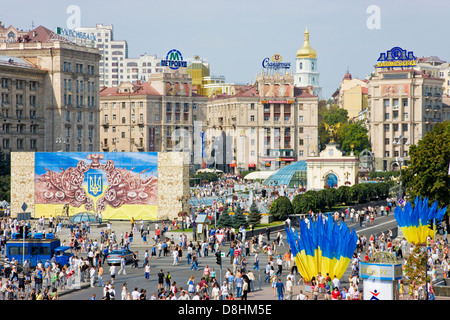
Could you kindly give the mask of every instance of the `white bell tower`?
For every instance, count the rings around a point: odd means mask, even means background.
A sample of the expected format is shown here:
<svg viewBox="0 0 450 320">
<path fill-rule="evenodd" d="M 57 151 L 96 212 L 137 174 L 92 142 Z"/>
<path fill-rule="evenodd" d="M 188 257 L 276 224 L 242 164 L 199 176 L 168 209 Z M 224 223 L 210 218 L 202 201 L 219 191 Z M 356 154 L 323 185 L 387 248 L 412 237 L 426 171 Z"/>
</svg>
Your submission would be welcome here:
<svg viewBox="0 0 450 320">
<path fill-rule="evenodd" d="M 314 94 L 318 96 L 320 101 L 321 97 L 322 89 L 319 84 L 319 75 L 317 63 L 317 54 L 315 50 L 310 46 L 309 39 L 309 32 L 307 28 L 304 35 L 304 43 L 302 48 L 297 51 L 296 66 L 296 70 L 294 76 L 294 82 L 295 86 L 299 87 L 303 87 L 312 86 Z"/>
</svg>

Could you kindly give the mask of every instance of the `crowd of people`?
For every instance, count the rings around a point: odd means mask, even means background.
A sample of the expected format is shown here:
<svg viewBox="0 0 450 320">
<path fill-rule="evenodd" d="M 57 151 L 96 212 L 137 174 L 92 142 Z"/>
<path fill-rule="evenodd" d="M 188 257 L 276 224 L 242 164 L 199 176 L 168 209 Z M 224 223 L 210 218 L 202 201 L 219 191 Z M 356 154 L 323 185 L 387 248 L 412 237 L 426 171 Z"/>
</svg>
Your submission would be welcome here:
<svg viewBox="0 0 450 320">
<path fill-rule="evenodd" d="M 107 222 L 106 229 L 102 229 L 98 238 L 91 236 L 90 222 L 83 222 L 67 226 L 70 235 L 61 244 L 72 247 L 74 255 L 65 266 L 58 265 L 54 258 L 33 268 L 29 268 L 29 261 L 25 262 L 23 270 L 19 271 L 17 261 L 4 260 L 4 266 L 0 284 L 0 300 L 26 299 L 35 300 L 58 300 L 60 291 L 84 283 L 102 288 L 102 297 L 92 295 L 91 299 L 116 300 L 178 299 L 183 300 L 222 300 L 247 299 L 249 293 L 255 291 L 255 284 L 271 286 L 273 297 L 279 299 L 306 299 L 355 300 L 363 299 L 359 284 L 359 261 L 370 261 L 377 253 L 386 251 L 403 260 L 404 267 L 413 247 L 403 239 L 395 239 L 391 231 L 369 237 L 359 236 L 355 253 L 351 262 L 351 275 L 348 280 L 348 285 L 341 285 L 342 279 L 337 279 L 332 275 L 317 275 L 310 282 L 305 283 L 298 271 L 289 246 L 284 243 L 282 232 L 271 233 L 269 229 L 249 233 L 243 228 L 210 228 L 205 241 L 189 240 L 185 233 L 167 234 L 176 225 L 161 221 L 151 226 L 143 221 L 137 222 L 132 219 L 129 231 L 118 234 L 113 230 L 111 222 Z M 132 267 L 141 268 L 146 282 L 155 277 L 151 267 L 152 259 L 172 259 L 172 267 L 188 264 L 193 275 L 187 279 L 174 279 L 169 271 L 160 270 L 155 274 L 158 281 L 158 290 L 149 295 L 144 287 L 129 289 L 125 282 L 116 294 L 116 277 L 126 273 L 126 261 L 122 261 L 119 266 L 104 267 L 108 253 L 122 247 L 131 249 L 139 236 L 144 249 L 144 258 L 138 263 L 139 252 L 134 250 Z M 387 199 L 386 205 L 349 208 L 330 214 L 309 212 L 309 216 L 301 218 L 308 222 L 319 217 L 369 226 L 374 224 L 377 217 L 392 214 L 396 202 L 391 199 Z M 427 290 L 433 294 L 432 283 L 437 281 L 441 273 L 444 278 L 450 277 L 450 265 L 448 257 L 447 239 L 446 234 L 437 242 L 430 239 L 428 264 L 432 280 Z M 62 221 L 50 219 L 41 218 L 26 222 L 29 231 L 61 234 L 63 228 Z M 9 217 L 0 221 L 1 235 L 0 239 L 1 253 L 5 256 L 5 244 L 14 232 L 19 232 L 25 223 Z M 220 250 L 225 251 L 231 267 L 222 275 L 213 267 L 199 263 L 203 257 L 213 255 Z M 408 299 L 419 299 L 424 287 L 413 282 L 409 284 Z M 211 192 L 219 193 L 230 186 L 223 184 L 211 185 Z M 255 193 L 255 201 L 270 201 L 274 194 L 264 197 Z M 248 199 L 239 197 L 232 200 L 231 205 L 245 204 Z M 398 286 L 401 297 L 405 294 L 406 277 Z M 190 227 L 195 216 L 187 216 L 186 228 Z M 224 235 L 222 243 L 217 242 L 216 233 Z M 305 284 L 298 293 L 293 290 L 298 284 Z M 260 269 L 263 273 L 264 282 L 259 282 L 258 276 Z M 205 206 L 201 210 L 215 210 L 216 206 Z"/>
</svg>

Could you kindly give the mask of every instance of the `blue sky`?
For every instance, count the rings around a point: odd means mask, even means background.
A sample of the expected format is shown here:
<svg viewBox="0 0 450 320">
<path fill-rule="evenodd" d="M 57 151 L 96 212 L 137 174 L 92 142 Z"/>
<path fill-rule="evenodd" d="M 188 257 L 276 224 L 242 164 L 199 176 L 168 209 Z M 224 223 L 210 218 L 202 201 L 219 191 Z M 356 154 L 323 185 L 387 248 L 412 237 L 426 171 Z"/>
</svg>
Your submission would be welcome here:
<svg viewBox="0 0 450 320">
<path fill-rule="evenodd" d="M 227 82 L 252 83 L 257 73 L 261 73 L 261 60 L 276 53 L 282 54 L 284 61 L 294 63 L 297 50 L 302 46 L 305 27 L 309 29 L 311 46 L 317 51 L 321 85 L 323 89 L 323 97 L 327 98 L 337 89 L 348 67 L 354 77 L 363 78 L 372 71 L 380 52 L 385 52 L 395 46 L 414 52 L 416 57 L 437 56 L 444 60 L 450 60 L 450 45 L 448 39 L 448 13 L 450 9 L 450 0 L 421 1 L 417 0 L 354 0 L 350 1 L 322 0 L 311 1 L 295 0 L 280 0 L 276 1 L 262 0 L 183 0 L 161 1 L 151 0 L 117 1 L 90 0 L 50 1 L 16 0 L 2 3 L 0 19 L 7 27 L 11 24 L 22 29 L 31 29 L 32 23 L 36 26 L 43 25 L 53 30 L 58 26 L 65 27 L 69 16 L 66 12 L 68 5 L 79 5 L 81 12 L 81 26 L 94 26 L 98 23 L 114 25 L 115 40 L 128 40 L 129 57 L 136 57 L 143 53 L 154 54 L 162 58 L 170 49 L 177 48 L 185 58 L 198 55 L 210 61 L 212 74 L 225 76 Z M 380 29 L 370 29 L 365 25 L 371 14 L 365 12 L 370 5 L 377 5 L 380 9 Z"/>
</svg>

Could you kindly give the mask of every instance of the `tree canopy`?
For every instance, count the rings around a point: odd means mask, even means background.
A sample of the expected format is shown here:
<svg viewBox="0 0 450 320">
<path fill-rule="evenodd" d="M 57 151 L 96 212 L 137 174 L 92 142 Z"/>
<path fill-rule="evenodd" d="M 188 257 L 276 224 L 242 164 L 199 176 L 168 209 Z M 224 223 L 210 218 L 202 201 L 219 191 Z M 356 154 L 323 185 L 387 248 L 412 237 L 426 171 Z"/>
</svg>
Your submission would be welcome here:
<svg viewBox="0 0 450 320">
<path fill-rule="evenodd" d="M 449 174 L 450 152 L 450 122 L 446 121 L 435 126 L 432 131 L 424 135 L 417 145 L 411 145 L 409 149 L 410 160 L 406 169 L 402 170 L 402 182 L 412 200 L 417 196 L 427 197 L 432 201 L 438 201 L 440 206 L 446 206 L 450 204 L 450 183 Z"/>
</svg>

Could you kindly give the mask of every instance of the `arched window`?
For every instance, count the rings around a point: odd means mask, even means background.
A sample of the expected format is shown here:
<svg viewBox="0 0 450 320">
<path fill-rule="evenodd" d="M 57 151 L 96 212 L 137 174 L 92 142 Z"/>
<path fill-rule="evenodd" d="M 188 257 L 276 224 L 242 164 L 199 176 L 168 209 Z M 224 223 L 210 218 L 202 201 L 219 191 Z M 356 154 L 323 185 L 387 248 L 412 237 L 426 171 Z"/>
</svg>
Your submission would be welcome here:
<svg viewBox="0 0 450 320">
<path fill-rule="evenodd" d="M 124 117 L 122 117 L 122 124 L 125 124 L 126 122 L 126 118 Z"/>
<path fill-rule="evenodd" d="M 301 61 L 299 64 L 299 69 L 303 69 L 303 64 Z"/>
</svg>

